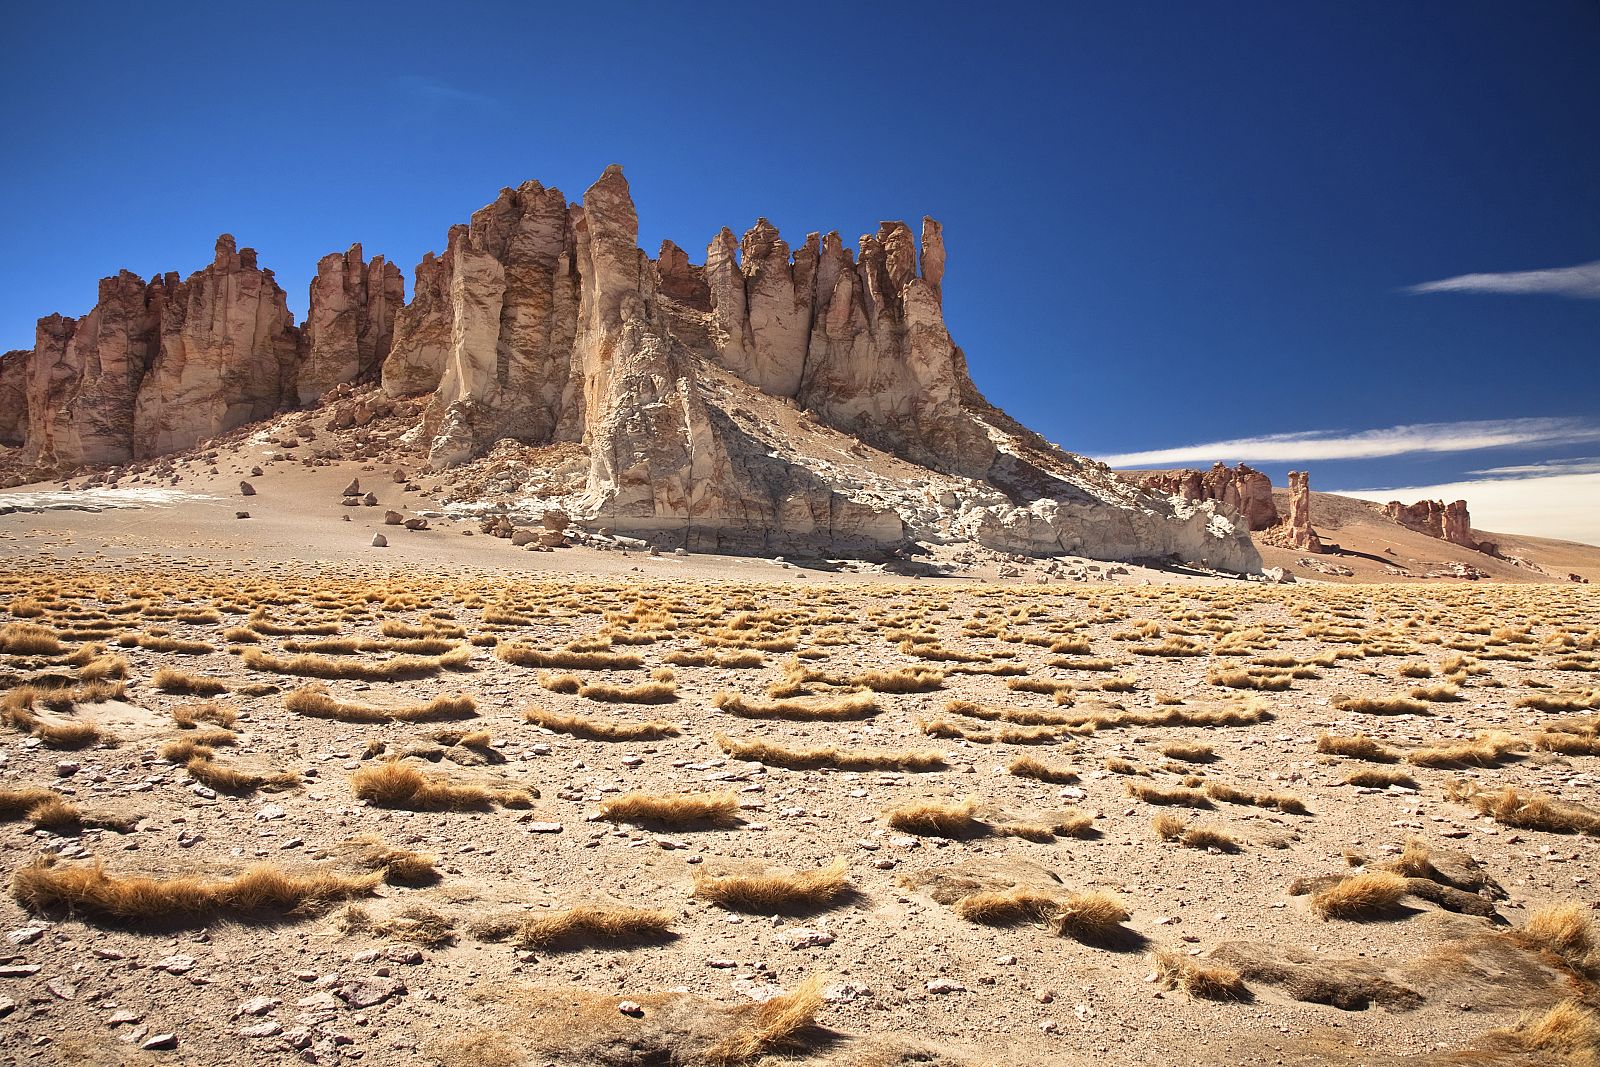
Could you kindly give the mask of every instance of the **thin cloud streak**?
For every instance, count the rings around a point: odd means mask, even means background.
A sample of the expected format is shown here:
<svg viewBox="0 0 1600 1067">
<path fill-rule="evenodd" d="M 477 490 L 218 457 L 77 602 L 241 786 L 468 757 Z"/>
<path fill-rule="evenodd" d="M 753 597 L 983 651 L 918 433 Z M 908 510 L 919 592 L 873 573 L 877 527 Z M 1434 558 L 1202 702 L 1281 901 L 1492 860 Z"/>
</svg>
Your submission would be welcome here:
<svg viewBox="0 0 1600 1067">
<path fill-rule="evenodd" d="M 1382 503 L 1397 499 L 1408 503 L 1423 499 L 1451 500 L 1466 499 L 1476 529 L 1575 541 L 1600 547 L 1600 494 L 1600 472 L 1466 481 L 1426 486 L 1332 491 L 1338 494 Z"/>
<path fill-rule="evenodd" d="M 1575 474 L 1600 473 L 1600 457 L 1582 457 L 1573 459 L 1555 460 L 1531 464 L 1495 467 L 1468 471 L 1467 475 L 1488 478 L 1518 478 L 1560 474 Z"/>
<path fill-rule="evenodd" d="M 1333 430 L 1267 435 L 1099 457 L 1113 468 L 1163 467 L 1216 461 L 1293 462 L 1380 458 L 1419 453 L 1448 453 L 1533 445 L 1559 445 L 1600 441 L 1600 425 L 1578 418 L 1519 418 L 1515 419 L 1413 424 L 1349 433 Z"/>
<path fill-rule="evenodd" d="M 498 109 L 500 101 L 494 97 L 468 90 L 423 75 L 403 75 L 394 79 L 394 85 L 398 93 L 408 96 L 412 99 L 415 111 L 426 117 L 433 117 L 450 108 Z"/>
<path fill-rule="evenodd" d="M 1403 291 L 1415 294 L 1452 293 L 1483 293 L 1517 295 L 1546 294 L 1578 299 L 1600 299 L 1600 260 L 1570 267 L 1501 273 L 1474 273 L 1408 286 Z"/>
</svg>

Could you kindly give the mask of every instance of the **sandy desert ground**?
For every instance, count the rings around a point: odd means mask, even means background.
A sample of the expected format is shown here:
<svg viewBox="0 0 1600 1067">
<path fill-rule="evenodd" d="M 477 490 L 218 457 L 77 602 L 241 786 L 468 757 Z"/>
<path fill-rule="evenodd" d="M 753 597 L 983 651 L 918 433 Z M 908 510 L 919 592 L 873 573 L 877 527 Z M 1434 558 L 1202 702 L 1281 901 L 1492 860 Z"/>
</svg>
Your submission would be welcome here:
<svg viewBox="0 0 1600 1067">
<path fill-rule="evenodd" d="M 732 1064 L 1591 1063 L 1597 1029 L 1596 883 L 1600 878 L 1600 609 L 1591 587 L 1552 584 L 1308 585 L 1148 580 L 1140 570 L 1100 581 L 1004 584 L 588 550 L 535 554 L 443 524 L 370 548 L 371 510 L 333 504 L 343 469 L 318 468 L 243 504 L 191 484 L 167 507 L 0 516 L 4 749 L 0 1059 L 20 1063 Z M 307 508 L 326 513 L 316 559 L 297 540 Z"/>
<path fill-rule="evenodd" d="M 393 478 L 394 454 L 314 463 L 276 449 L 271 431 L 129 473 L 114 486 L 34 486 L 0 495 L 1 928 L 0 1061 L 26 1063 L 710 1064 L 1581 1064 L 1594 1062 L 1600 821 L 1600 601 L 1593 588 L 1509 568 L 1493 581 L 1283 586 L 1077 560 L 1045 565 L 974 553 L 942 579 L 916 567 L 517 547 L 443 511 L 448 487 Z M 1394 535 L 1354 514 L 1328 514 L 1340 544 Z M 431 519 L 423 531 L 383 524 L 388 509 Z M 342 505 L 351 477 L 378 503 Z"/>
</svg>

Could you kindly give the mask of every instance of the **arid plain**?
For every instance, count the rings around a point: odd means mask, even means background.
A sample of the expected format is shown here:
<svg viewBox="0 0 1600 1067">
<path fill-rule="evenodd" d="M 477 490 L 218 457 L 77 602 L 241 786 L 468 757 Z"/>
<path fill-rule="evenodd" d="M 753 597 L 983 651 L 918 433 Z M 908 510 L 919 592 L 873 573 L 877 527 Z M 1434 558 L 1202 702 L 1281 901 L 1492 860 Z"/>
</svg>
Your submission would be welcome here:
<svg viewBox="0 0 1600 1067">
<path fill-rule="evenodd" d="M 929 579 L 755 560 L 575 548 L 535 554 L 445 521 L 369 546 L 378 510 L 337 506 L 355 464 L 271 468 L 247 503 L 224 491 L 257 456 L 247 449 L 194 462 L 176 495 L 136 509 L 3 515 L 4 822 L 0 1058 L 19 1063 L 988 1063 L 1581 1064 L 1594 1062 L 1600 746 L 1600 607 L 1589 587 L 1570 584 L 1287 585 L 1087 568 L 1088 581 Z"/>
</svg>

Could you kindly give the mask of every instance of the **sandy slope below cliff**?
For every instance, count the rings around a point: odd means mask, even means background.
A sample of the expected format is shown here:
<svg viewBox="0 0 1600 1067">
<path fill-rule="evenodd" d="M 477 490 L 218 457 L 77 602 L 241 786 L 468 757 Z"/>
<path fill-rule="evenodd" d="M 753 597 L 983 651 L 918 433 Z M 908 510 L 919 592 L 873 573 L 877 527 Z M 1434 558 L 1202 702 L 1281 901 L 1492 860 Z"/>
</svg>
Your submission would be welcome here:
<svg viewBox="0 0 1600 1067">
<path fill-rule="evenodd" d="M 384 441 L 367 449 L 366 459 L 316 459 L 314 453 L 332 444 L 340 454 L 361 454 L 364 450 L 321 430 L 291 450 L 279 445 L 296 427 L 325 426 L 326 412 L 289 415 L 232 435 L 209 450 L 168 457 L 118 479 L 114 487 L 88 484 L 86 478 L 0 490 L 0 550 L 16 559 L 42 556 L 215 561 L 362 563 L 393 571 L 417 567 L 536 574 L 641 575 L 664 578 L 712 578 L 837 583 L 912 581 L 925 574 L 943 581 L 993 580 L 1030 584 L 1074 574 L 1099 583 L 1142 584 L 1209 580 L 1209 576 L 1066 557 L 1054 562 L 1013 557 L 969 544 L 931 545 L 906 559 L 884 563 L 814 558 L 794 561 L 702 553 L 683 556 L 577 545 L 539 553 L 481 533 L 477 515 L 504 509 L 531 522 L 541 513 L 536 479 L 499 494 L 483 489 L 496 465 L 492 459 L 466 471 L 428 473 L 423 456 L 398 443 L 405 421 L 374 430 Z M 910 464 L 863 447 L 849 454 L 840 447 L 818 450 L 884 498 L 921 499 L 925 491 L 912 487 Z M 341 492 L 353 478 L 379 499 L 376 506 L 344 507 Z M 428 517 L 429 529 L 416 531 L 384 524 L 384 513 L 392 509 L 408 517 Z M 474 478 L 471 508 L 455 501 L 463 478 Z M 806 438 L 797 413 L 785 409 L 794 426 L 780 424 L 791 438 Z M 833 442 L 850 440 L 815 426 L 809 434 Z M 416 480 L 403 484 L 392 477 L 398 468 Z M 388 548 L 372 547 L 374 534 L 384 534 Z M 518 479 L 527 477 L 527 464 L 514 463 Z M 248 481 L 256 494 L 243 496 L 239 482 Z"/>
</svg>

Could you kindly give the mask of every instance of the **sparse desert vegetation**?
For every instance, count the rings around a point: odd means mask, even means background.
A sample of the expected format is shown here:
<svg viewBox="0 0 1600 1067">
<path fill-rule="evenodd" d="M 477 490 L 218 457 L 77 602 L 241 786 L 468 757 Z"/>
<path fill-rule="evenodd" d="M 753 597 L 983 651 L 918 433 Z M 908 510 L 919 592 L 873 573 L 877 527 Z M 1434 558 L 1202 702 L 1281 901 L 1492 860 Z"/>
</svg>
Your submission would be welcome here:
<svg viewBox="0 0 1600 1067">
<path fill-rule="evenodd" d="M 1600 948 L 1576 876 L 1600 878 L 1588 841 L 1600 835 L 1588 784 L 1600 767 L 1600 691 L 1583 684 L 1598 616 L 1581 596 L 1487 591 L 1493 610 L 1443 589 L 1317 590 L 1239 586 L 888 588 L 868 598 L 846 585 L 655 584 L 609 579 L 494 582 L 426 575 L 262 579 L 223 569 L 212 584 L 98 573 L 78 597 L 0 571 L 6 615 L 0 719 L 15 777 L 0 794 L 14 930 L 47 919 L 76 943 L 121 931 L 205 926 L 208 938 L 243 953 L 277 923 L 319 933 L 303 950 L 306 970 L 352 982 L 381 965 L 415 989 L 444 988 L 471 966 L 509 992 L 558 958 L 592 987 L 591 960 L 608 961 L 590 1030 L 526 1046 L 596 1052 L 596 1034 L 623 1035 L 624 1063 L 661 1004 L 691 1005 L 727 1032 L 669 1019 L 668 1062 L 742 1063 L 768 1052 L 830 1056 L 811 1024 L 913 1034 L 923 1022 L 886 992 L 900 985 L 971 1025 L 970 989 L 1019 986 L 1027 1027 L 1002 1014 L 994 1032 L 1048 1054 L 1062 1013 L 1032 993 L 1102 982 L 1173 991 L 1138 1010 L 1086 993 L 1085 1036 L 1113 1018 L 1131 1034 L 1179 1034 L 1177 1018 L 1246 1027 L 1239 1004 L 1284 993 L 1286 1026 L 1316 1025 L 1367 1004 L 1407 1005 L 1386 1022 L 1411 1036 L 1417 1005 L 1474 1003 L 1439 1041 L 1561 1057 L 1584 1035 Z M 1519 976 L 1543 966 L 1556 978 L 1518 994 L 1537 1009 L 1513 1012 L 1471 992 L 1418 993 L 1411 968 L 1446 966 L 1493 942 Z M 193 995 L 229 1013 L 255 995 L 217 962 Z M 762 1004 L 739 1001 L 733 980 L 787 990 Z M 260 992 L 287 1004 L 312 995 L 286 976 Z M 872 1014 L 847 1010 L 854 983 L 874 989 Z M 1458 941 L 1420 919 L 1437 910 L 1461 925 Z M 430 1006 L 451 1024 L 476 1012 L 443 1000 Z M 54 952 L 43 940 L 14 950 L 25 961 Z M 159 1014 L 160 990 L 124 996 Z"/>
</svg>

